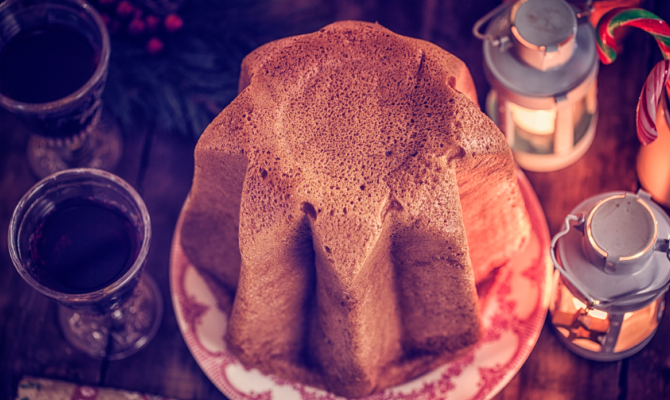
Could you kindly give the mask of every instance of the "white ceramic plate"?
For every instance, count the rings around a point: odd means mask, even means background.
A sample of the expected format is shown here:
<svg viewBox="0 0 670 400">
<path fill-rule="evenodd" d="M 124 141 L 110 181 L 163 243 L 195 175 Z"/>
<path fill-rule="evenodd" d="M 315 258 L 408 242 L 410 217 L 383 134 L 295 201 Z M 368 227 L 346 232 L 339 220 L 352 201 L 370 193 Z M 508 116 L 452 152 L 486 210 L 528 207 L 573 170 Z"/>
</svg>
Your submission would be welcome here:
<svg viewBox="0 0 670 400">
<path fill-rule="evenodd" d="M 518 171 L 519 182 L 533 227 L 533 233 L 526 250 L 501 269 L 483 304 L 483 319 L 485 330 L 482 340 L 470 353 L 411 381 L 364 398 L 368 400 L 391 400 L 490 399 L 506 386 L 526 360 L 536 342 L 545 319 L 548 304 L 551 275 L 553 269 L 549 255 L 549 235 L 544 214 L 532 188 L 522 173 Z M 180 245 L 181 216 L 173 238 L 170 265 L 171 293 L 177 320 L 188 347 L 201 368 L 221 392 L 233 400 L 342 400 L 342 398 L 321 390 L 262 374 L 254 369 L 246 369 L 227 349 L 223 337 L 227 324 L 227 315 L 220 310 L 206 283 L 186 257 Z"/>
</svg>

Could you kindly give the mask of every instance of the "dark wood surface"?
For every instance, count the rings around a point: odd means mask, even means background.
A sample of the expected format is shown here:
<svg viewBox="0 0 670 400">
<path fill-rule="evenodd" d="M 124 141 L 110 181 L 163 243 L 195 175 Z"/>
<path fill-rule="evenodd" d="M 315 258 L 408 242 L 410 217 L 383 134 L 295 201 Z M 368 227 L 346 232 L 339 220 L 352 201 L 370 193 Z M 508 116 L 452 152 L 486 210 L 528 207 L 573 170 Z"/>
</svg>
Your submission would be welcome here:
<svg viewBox="0 0 670 400">
<path fill-rule="evenodd" d="M 0 111 L 0 400 L 14 398 L 18 380 L 24 375 L 47 377 L 158 394 L 183 399 L 220 399 L 225 398 L 211 383 L 197 365 L 180 335 L 170 299 L 168 276 L 169 252 L 173 229 L 191 182 L 195 141 L 141 126 L 126 134 L 125 153 L 120 166 L 114 172 L 132 184 L 144 198 L 152 218 L 154 233 L 147 269 L 156 279 L 164 295 L 165 315 L 156 338 L 141 352 L 124 360 L 111 362 L 93 360 L 75 350 L 65 342 L 57 326 L 55 305 L 24 283 L 12 266 L 7 249 L 7 227 L 13 210 L 19 199 L 37 180 L 30 172 L 25 156 L 27 133 L 15 119 L 5 111 Z M 544 209 L 552 236 L 558 231 L 564 217 L 579 201 L 598 193 L 614 190 L 638 190 L 635 162 L 639 146 L 634 129 L 635 107 L 644 78 L 661 55 L 650 36 L 638 31 L 631 31 L 624 40 L 625 51 L 613 65 L 601 67 L 598 80 L 600 115 L 595 140 L 584 157 L 564 170 L 548 173 L 526 173 Z M 654 340 L 639 353 L 623 361 L 604 363 L 588 361 L 573 354 L 564 348 L 545 324 L 535 348 L 524 365 L 512 380 L 495 398 L 500 399 L 670 399 L 670 312 L 667 308 Z M 466 1 L 426 0 L 416 2 L 399 0 L 375 1 L 338 0 L 334 2 L 323 1 L 329 20 L 354 19 L 376 21 L 399 33 L 432 41 L 463 59 L 472 71 L 481 105 L 488 90 L 482 68 L 481 43 L 469 33 L 475 20 L 498 4 L 495 0 Z M 668 20 L 670 16 L 670 1 L 647 1 L 644 6 Z M 310 3 L 284 1 L 285 5 Z"/>
</svg>

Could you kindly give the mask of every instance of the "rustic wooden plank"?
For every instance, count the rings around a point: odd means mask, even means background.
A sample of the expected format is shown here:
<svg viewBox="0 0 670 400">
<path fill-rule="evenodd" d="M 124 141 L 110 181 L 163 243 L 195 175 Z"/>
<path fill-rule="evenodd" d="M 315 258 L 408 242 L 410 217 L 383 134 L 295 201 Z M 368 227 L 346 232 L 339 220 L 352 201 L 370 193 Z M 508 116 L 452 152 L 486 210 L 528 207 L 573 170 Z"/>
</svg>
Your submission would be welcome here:
<svg viewBox="0 0 670 400">
<path fill-rule="evenodd" d="M 151 140 L 151 149 L 139 181 L 139 190 L 150 212 L 152 223 L 152 246 L 148 257 L 146 269 L 158 283 L 164 298 L 165 312 L 158 334 L 148 346 L 135 355 L 126 359 L 109 363 L 103 382 L 106 386 L 117 387 L 185 399 L 210 399 L 225 398 L 211 383 L 193 359 L 181 336 L 175 317 L 170 295 L 168 273 L 170 247 L 175 224 L 191 183 L 194 162 L 193 157 L 194 141 L 155 132 Z M 159 376 L 148 379 L 148 371 Z"/>
<path fill-rule="evenodd" d="M 110 171 L 125 180 L 137 190 L 141 174 L 143 156 L 149 145 L 150 147 L 148 129 L 144 127 L 138 127 L 131 132 L 123 132 L 124 148 L 123 154 L 118 166 L 114 170 Z"/>
<path fill-rule="evenodd" d="M 573 354 L 558 341 L 548 324 L 545 323 L 537 344 L 522 368 L 512 380 L 495 398 L 496 400 L 516 399 L 620 399 L 620 390 L 618 384 L 620 369 L 620 363 L 599 363 L 590 361 Z"/>
</svg>

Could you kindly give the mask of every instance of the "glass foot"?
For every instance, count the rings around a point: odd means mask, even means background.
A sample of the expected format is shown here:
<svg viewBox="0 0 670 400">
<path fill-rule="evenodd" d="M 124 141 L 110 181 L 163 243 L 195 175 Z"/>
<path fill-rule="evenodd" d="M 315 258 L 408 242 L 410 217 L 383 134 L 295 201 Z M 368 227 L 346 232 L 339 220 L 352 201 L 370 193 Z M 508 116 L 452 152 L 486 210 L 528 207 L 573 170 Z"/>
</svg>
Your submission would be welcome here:
<svg viewBox="0 0 670 400">
<path fill-rule="evenodd" d="M 112 171 L 119 163 L 123 149 L 123 140 L 120 128 L 115 119 L 103 109 L 99 120 L 90 132 L 71 138 L 52 138 L 35 135 L 31 135 L 28 145 L 28 161 L 33 171 L 38 177 L 43 178 L 55 172 L 67 169 L 88 167 Z"/>
<path fill-rule="evenodd" d="M 131 298 L 120 308 L 103 315 L 95 315 L 79 312 L 59 305 L 59 321 L 65 338 L 76 348 L 95 358 L 118 360 L 132 355 L 148 344 L 155 335 L 161 323 L 163 308 L 162 296 L 158 287 L 153 279 L 144 272 Z"/>
</svg>

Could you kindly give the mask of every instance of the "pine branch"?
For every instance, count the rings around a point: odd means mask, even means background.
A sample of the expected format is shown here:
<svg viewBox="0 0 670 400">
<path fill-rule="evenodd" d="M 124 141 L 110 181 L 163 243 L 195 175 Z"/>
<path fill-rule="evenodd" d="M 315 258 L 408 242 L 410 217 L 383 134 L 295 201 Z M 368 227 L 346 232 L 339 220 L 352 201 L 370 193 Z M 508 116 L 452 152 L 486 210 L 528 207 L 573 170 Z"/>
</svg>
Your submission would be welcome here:
<svg viewBox="0 0 670 400">
<path fill-rule="evenodd" d="M 159 55 L 148 54 L 142 43 L 127 36 L 113 36 L 108 80 L 104 94 L 105 104 L 118 119 L 126 135 L 132 135 L 137 126 L 148 124 L 156 127 L 158 131 L 197 139 L 212 119 L 235 98 L 242 59 L 255 48 L 269 41 L 288 36 L 316 31 L 331 21 L 333 12 L 327 1 L 301 2 L 302 6 L 295 8 L 292 1 L 198 0 L 187 0 L 179 12 L 184 22 L 183 29 L 165 38 L 165 47 Z"/>
</svg>

